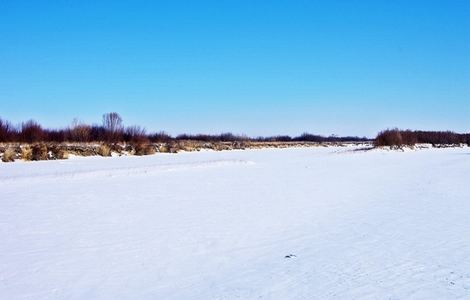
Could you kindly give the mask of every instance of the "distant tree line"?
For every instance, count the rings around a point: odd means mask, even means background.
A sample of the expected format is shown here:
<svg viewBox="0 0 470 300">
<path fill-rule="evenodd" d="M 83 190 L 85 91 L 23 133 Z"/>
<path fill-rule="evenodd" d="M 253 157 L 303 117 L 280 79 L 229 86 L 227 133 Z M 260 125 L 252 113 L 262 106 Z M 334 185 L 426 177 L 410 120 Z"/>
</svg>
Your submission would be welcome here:
<svg viewBox="0 0 470 300">
<path fill-rule="evenodd" d="M 417 144 L 432 144 L 433 146 L 442 145 L 447 145 L 468 144 L 470 147 L 470 133 L 465 134 L 461 134 L 450 131 L 415 131 L 409 130 L 389 129 L 383 131 L 378 134 L 375 140 L 375 146 L 389 146 L 393 147 L 414 146 Z"/>
<path fill-rule="evenodd" d="M 42 127 L 39 123 L 33 120 L 27 121 L 15 126 L 10 122 L 0 118 L 0 142 L 30 143 L 47 142 L 53 142 L 57 143 L 68 142 L 96 142 L 119 143 L 123 142 L 134 143 L 162 143 L 171 141 L 186 140 L 193 140 L 211 142 L 232 142 L 241 141 L 278 142 L 350 142 L 370 141 L 370 139 L 363 137 L 348 137 L 328 136 L 328 137 L 306 133 L 296 137 L 292 137 L 287 135 L 283 135 L 268 137 L 259 137 L 253 138 L 242 135 L 235 135 L 231 133 L 224 133 L 216 135 L 202 134 L 181 134 L 173 137 L 164 132 L 151 133 L 147 133 L 145 128 L 136 125 L 124 127 L 122 118 L 118 113 L 112 112 L 103 115 L 102 124 L 96 124 L 90 125 L 74 120 L 70 127 L 59 129 L 50 129 Z"/>
<path fill-rule="evenodd" d="M 266 141 L 270 142 L 270 141 L 293 142 L 361 142 L 370 141 L 370 139 L 366 137 L 348 136 L 342 137 L 334 135 L 328 136 L 327 137 L 320 135 L 316 135 L 308 133 L 304 133 L 299 136 L 295 137 L 291 137 L 287 135 L 276 136 L 270 137 L 260 137 L 255 140 L 262 141 Z"/>
<path fill-rule="evenodd" d="M 235 135 L 231 133 L 224 133 L 216 135 L 204 134 L 181 134 L 174 137 L 164 132 L 148 133 L 142 126 L 124 126 L 122 118 L 118 113 L 112 112 L 103 115 L 102 124 L 96 124 L 90 125 L 74 120 L 70 127 L 59 129 L 50 129 L 42 127 L 37 121 L 30 120 L 15 126 L 10 122 L 0 118 L 0 142 L 26 143 L 53 142 L 57 143 L 70 142 L 77 142 L 86 143 L 95 142 L 118 143 L 133 143 L 137 144 L 152 143 L 166 143 L 172 141 L 190 140 L 208 142 L 241 142 L 245 141 L 266 142 L 358 142 L 372 141 L 366 137 L 349 136 L 343 137 L 333 135 L 329 136 L 315 135 L 307 132 L 295 137 L 287 135 L 281 135 L 266 137 L 248 137 L 244 135 Z M 470 145 L 470 133 L 462 134 L 449 131 L 418 131 L 394 129 L 387 129 L 379 133 L 373 141 L 375 146 L 390 146 L 394 147 L 413 146 L 417 144 L 447 145 L 466 144 Z"/>
</svg>

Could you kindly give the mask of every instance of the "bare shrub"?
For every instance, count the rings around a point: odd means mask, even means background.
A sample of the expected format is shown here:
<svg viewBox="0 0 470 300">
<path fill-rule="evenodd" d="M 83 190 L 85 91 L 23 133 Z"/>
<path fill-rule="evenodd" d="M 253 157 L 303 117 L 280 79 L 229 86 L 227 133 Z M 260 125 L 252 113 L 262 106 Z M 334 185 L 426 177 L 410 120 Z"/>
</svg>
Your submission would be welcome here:
<svg viewBox="0 0 470 300">
<path fill-rule="evenodd" d="M 161 131 L 161 132 L 150 134 L 148 137 L 151 142 L 158 143 L 166 143 L 172 140 L 173 139 L 170 135 L 165 132 Z"/>
<path fill-rule="evenodd" d="M 126 142 L 139 143 L 146 143 L 150 142 L 147 136 L 145 128 L 139 127 L 141 126 L 133 125 L 135 126 L 130 126 L 126 128 L 124 135 L 124 139 Z"/>
<path fill-rule="evenodd" d="M 5 162 L 14 162 L 14 161 L 16 157 L 16 152 L 15 150 L 11 148 L 7 148 L 4 152 L 2 157 L 2 161 Z"/>
<path fill-rule="evenodd" d="M 96 125 L 92 125 L 91 127 L 90 134 L 90 141 L 104 141 L 107 139 L 106 130 L 103 126 Z"/>
<path fill-rule="evenodd" d="M 17 133 L 14 126 L 11 123 L 0 118 L 0 142 L 9 142 L 14 140 Z"/>
<path fill-rule="evenodd" d="M 102 156 L 107 157 L 111 156 L 111 149 L 108 145 L 104 144 L 101 144 L 97 150 L 98 155 Z"/>
<path fill-rule="evenodd" d="M 131 142 L 132 147 L 135 155 L 145 155 L 154 154 L 156 151 L 155 146 L 151 145 L 147 134 L 145 129 L 139 126 L 131 126 L 126 128 L 125 135 L 125 141 Z"/>
<path fill-rule="evenodd" d="M 40 141 L 47 142 L 53 142 L 60 143 L 64 142 L 67 138 L 69 134 L 68 135 L 68 131 L 62 129 L 56 130 L 45 129 L 44 132 L 44 136 L 42 140 Z"/>
<path fill-rule="evenodd" d="M 383 146 L 398 147 L 402 147 L 403 143 L 403 138 L 401 133 L 400 130 L 396 129 L 390 129 L 392 130 L 387 130 L 380 132 L 377 136 L 375 140 L 375 146 Z"/>
<path fill-rule="evenodd" d="M 48 150 L 46 145 L 44 144 L 37 144 L 32 147 L 32 160 L 36 161 L 43 160 L 48 160 Z"/>
<path fill-rule="evenodd" d="M 22 142 L 31 143 L 42 141 L 43 141 L 45 136 L 44 131 L 41 126 L 37 122 L 33 120 L 29 120 L 21 125 L 21 133 L 20 133 Z"/>
<path fill-rule="evenodd" d="M 30 146 L 28 145 L 21 147 L 21 158 L 26 161 L 31 161 L 33 156 L 32 154 L 32 150 Z"/>
<path fill-rule="evenodd" d="M 91 130 L 92 130 L 91 126 L 81 123 L 76 119 L 72 122 L 72 125 L 70 129 L 70 140 L 77 142 L 87 142 L 91 141 Z"/>
</svg>

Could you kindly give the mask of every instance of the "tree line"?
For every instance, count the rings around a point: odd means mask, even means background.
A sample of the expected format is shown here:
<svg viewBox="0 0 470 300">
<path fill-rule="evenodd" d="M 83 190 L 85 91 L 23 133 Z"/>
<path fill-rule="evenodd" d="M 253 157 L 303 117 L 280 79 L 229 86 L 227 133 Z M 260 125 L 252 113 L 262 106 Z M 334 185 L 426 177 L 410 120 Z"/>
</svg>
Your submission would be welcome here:
<svg viewBox="0 0 470 300">
<path fill-rule="evenodd" d="M 417 144 L 432 144 L 433 146 L 442 145 L 451 145 L 466 144 L 470 146 L 470 133 L 461 134 L 450 131 L 418 131 L 394 129 L 387 129 L 378 134 L 374 142 L 375 146 L 389 146 L 393 147 L 414 146 Z"/>
<path fill-rule="evenodd" d="M 241 141 L 276 142 L 349 142 L 371 141 L 366 137 L 360 137 L 350 136 L 346 137 L 332 136 L 328 137 L 306 133 L 296 137 L 285 135 L 252 138 L 244 135 L 237 135 L 230 133 L 224 133 L 216 135 L 202 134 L 181 134 L 174 137 L 164 132 L 147 133 L 146 129 L 137 125 L 124 127 L 122 118 L 117 112 L 103 114 L 102 124 L 94 124 L 90 125 L 74 120 L 70 127 L 59 129 L 51 129 L 45 128 L 32 119 L 15 126 L 9 121 L 0 118 L 0 142 L 7 143 L 26 143 L 53 142 L 57 143 L 70 142 L 88 143 L 93 142 L 121 143 L 125 142 L 130 143 L 163 143 L 171 141 L 186 140 L 190 140 L 212 142 L 234 142 Z"/>
</svg>

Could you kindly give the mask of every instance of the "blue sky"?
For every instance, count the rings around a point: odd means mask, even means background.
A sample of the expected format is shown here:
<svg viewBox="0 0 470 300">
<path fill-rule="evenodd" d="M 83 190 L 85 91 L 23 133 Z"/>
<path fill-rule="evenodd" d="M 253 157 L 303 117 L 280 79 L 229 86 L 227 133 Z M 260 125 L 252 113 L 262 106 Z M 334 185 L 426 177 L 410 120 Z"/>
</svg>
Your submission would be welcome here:
<svg viewBox="0 0 470 300">
<path fill-rule="evenodd" d="M 87 123 L 100 122 L 103 112 L 119 111 L 127 125 L 141 124 L 151 131 L 165 130 L 170 133 L 218 133 L 228 131 L 250 135 L 297 134 L 307 131 L 311 133 L 374 136 L 377 131 L 389 127 L 470 131 L 470 1 L 447 0 L 443 1 L 369 1 L 365 0 L 335 1 L 38 1 L 17 1 L 0 1 L 0 116 L 15 123 L 32 117 L 48 127 L 64 127 L 75 117 Z"/>
</svg>

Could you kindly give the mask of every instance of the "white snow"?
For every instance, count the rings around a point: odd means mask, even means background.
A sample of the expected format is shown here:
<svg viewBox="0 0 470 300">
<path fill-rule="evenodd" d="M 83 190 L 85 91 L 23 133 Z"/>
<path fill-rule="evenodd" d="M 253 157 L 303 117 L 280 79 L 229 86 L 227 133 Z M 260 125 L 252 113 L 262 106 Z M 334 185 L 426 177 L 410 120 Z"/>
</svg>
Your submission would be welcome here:
<svg viewBox="0 0 470 300">
<path fill-rule="evenodd" d="M 351 148 L 304 148 L 170 154 L 141 157 L 79 158 L 63 161 L 0 163 L 0 299 L 326 299 L 470 299 L 470 148 L 432 149 L 405 152 L 387 151 L 353 152 Z"/>
</svg>

